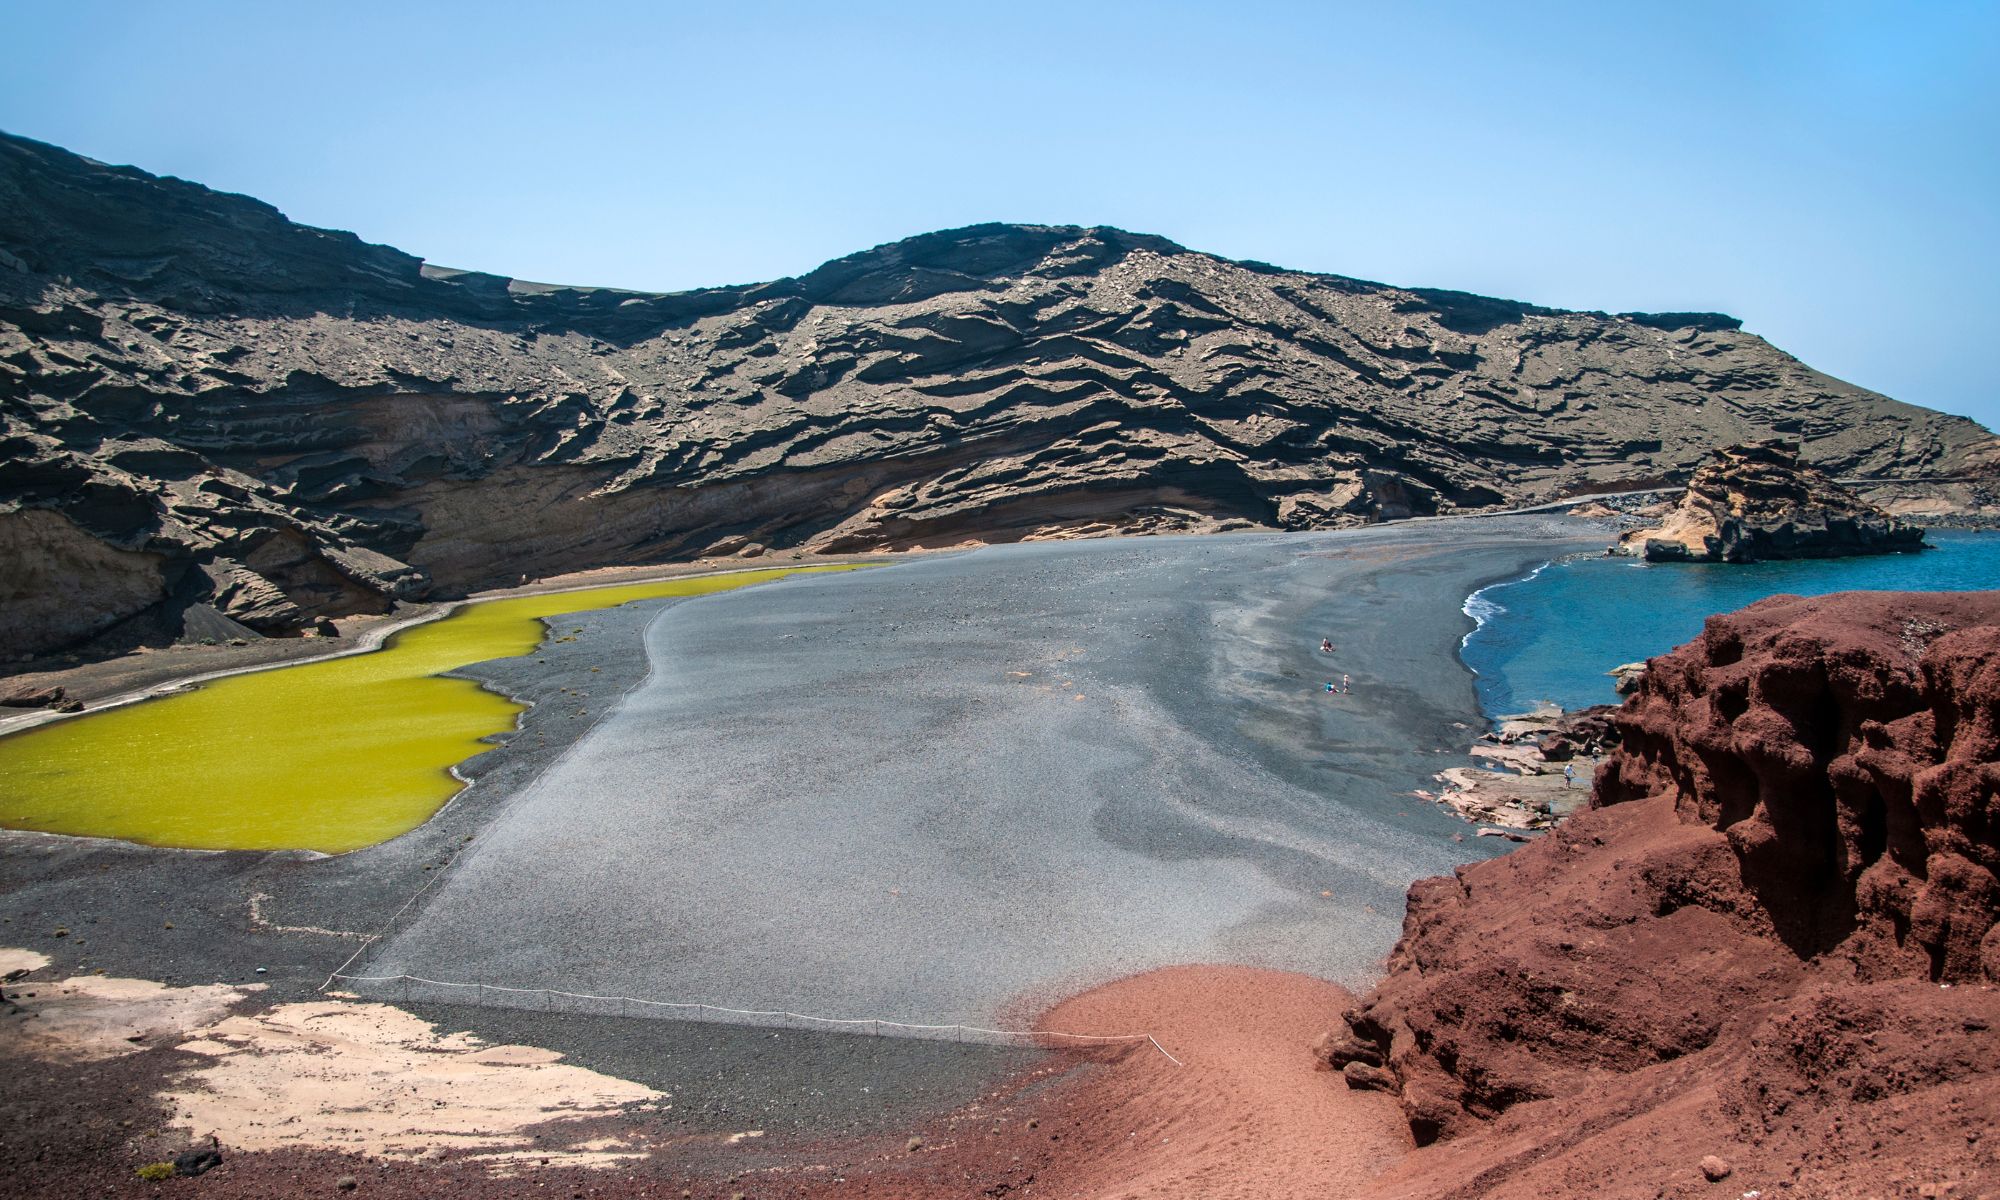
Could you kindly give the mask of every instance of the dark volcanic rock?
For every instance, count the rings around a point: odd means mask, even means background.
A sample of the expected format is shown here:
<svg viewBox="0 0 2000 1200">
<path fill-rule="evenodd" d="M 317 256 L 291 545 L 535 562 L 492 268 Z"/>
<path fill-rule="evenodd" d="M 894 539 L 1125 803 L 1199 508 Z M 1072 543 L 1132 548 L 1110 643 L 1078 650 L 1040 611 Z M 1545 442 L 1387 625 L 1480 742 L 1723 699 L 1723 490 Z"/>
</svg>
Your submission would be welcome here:
<svg viewBox="0 0 2000 1200">
<path fill-rule="evenodd" d="M 190 1149 L 176 1156 L 173 1162 L 175 1175 L 186 1177 L 199 1176 L 221 1164 L 222 1158 L 218 1150 L 212 1147 Z"/>
<path fill-rule="evenodd" d="M 1743 563 L 1772 559 L 1824 558 L 1924 550 L 1923 529 L 1900 522 L 1817 469 L 1800 465 L 1798 445 L 1772 441 L 1723 448 L 1693 476 L 1685 493 L 1657 527 L 1625 532 L 1613 550 L 1657 561 L 1697 561 Z"/>
<path fill-rule="evenodd" d="M 39 686 L 22 684 L 10 686 L 0 686 L 0 707 L 36 708 L 53 707 L 64 702 L 66 690 L 60 686 Z"/>
<path fill-rule="evenodd" d="M 917 237 L 839 259 L 795 279 L 669 295 L 542 285 L 438 267 L 349 235 L 298 226 L 258 201 L 92 161 L 22 138 L 0 139 L 0 548 L 14 564 L 0 597 L 16 645 L 50 647 L 135 618 L 175 632 L 180 608 L 201 603 L 268 633 L 426 593 L 451 593 L 581 568 L 688 558 L 738 548 L 876 550 L 1027 537 L 1247 526 L 1305 528 L 1472 509 L 1679 475 L 1722 439 L 1797 436 L 1810 460 L 1840 474 L 1880 477 L 1942 509 L 1982 504 L 1996 442 L 1974 423 L 1897 403 L 1817 374 L 1715 314 L 1602 315 L 1234 263 L 1119 229 L 985 225 Z"/>
<path fill-rule="evenodd" d="M 1592 810 L 1518 852 L 1413 886 L 1405 929 L 1382 984 L 1315 1053 L 1365 1063 L 1351 1041 L 1369 1043 L 1394 1077 L 1418 1138 L 1468 1143 L 1425 1160 L 1445 1180 L 1464 1164 L 1517 1179 L 1512 1195 L 1563 1195 L 1562 1172 L 1581 1166 L 1607 1194 L 1649 1194 L 1670 1175 L 1645 1176 L 1651 1162 L 1694 1162 L 1722 1145 L 1746 1188 L 1785 1176 L 1808 1195 L 1872 1194 L 1916 1169 L 1974 1173 L 1914 1177 L 1994 1180 L 2000 1161 L 1976 1128 L 2000 1108 L 2000 952 L 2000 592 L 1777 597 L 1710 621 L 1698 640 L 1652 662 L 1635 695 L 1613 716 L 1620 744 L 1598 775 Z M 1601 1154 L 1611 1145 L 1636 1148 L 1630 1161 Z"/>
</svg>

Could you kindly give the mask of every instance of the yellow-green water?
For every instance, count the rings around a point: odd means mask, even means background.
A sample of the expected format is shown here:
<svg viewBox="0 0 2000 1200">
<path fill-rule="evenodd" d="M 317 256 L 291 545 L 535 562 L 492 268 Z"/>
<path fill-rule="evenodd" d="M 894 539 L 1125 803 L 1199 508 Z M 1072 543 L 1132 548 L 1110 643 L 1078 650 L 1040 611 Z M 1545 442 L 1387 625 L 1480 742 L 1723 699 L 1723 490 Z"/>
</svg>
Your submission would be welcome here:
<svg viewBox="0 0 2000 1200">
<path fill-rule="evenodd" d="M 528 653 L 543 640 L 542 617 L 610 607 L 643 599 L 712 593 L 801 572 L 846 569 L 825 566 L 763 570 L 530 596 L 471 605 L 444 619 L 401 631 L 377 652 L 218 679 L 190 692 L 114 709 L 0 739 L 0 826 L 199 849 L 302 849 L 341 852 L 379 843 L 419 826 L 464 786 L 448 769 L 489 747 L 482 739 L 511 728 L 523 705 L 464 680 L 437 677 L 455 667 Z"/>
</svg>

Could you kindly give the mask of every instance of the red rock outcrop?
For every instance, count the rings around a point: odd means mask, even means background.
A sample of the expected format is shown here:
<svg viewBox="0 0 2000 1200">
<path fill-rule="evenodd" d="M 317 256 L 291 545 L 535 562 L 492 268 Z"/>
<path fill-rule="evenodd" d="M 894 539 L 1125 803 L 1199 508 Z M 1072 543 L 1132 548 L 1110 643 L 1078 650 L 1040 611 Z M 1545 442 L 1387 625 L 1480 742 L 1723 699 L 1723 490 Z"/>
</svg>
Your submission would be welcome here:
<svg viewBox="0 0 2000 1200">
<path fill-rule="evenodd" d="M 1698 1164 L 1714 1154 L 1732 1164 L 1731 1192 L 1782 1186 L 1801 1196 L 2000 1184 L 2000 1149 L 1986 1133 L 2000 1102 L 2000 678 L 2000 593 L 1777 597 L 1709 621 L 1701 637 L 1652 663 L 1639 689 L 1614 716 L 1622 742 L 1598 777 L 1592 810 L 1522 851 L 1414 885 L 1405 927 L 1382 984 L 1317 1051 L 1329 1066 L 1382 1063 L 1420 1142 L 1443 1141 L 1398 1168 L 1384 1194 L 1650 1195 L 1711 1186 Z"/>
<path fill-rule="evenodd" d="M 1803 956 L 1831 955 L 1847 961 L 1861 980 L 1918 976 L 1942 983 L 2000 977 L 2000 938 L 1982 946 L 2000 911 L 2000 631 L 2000 594 L 1861 593 L 1831 603 L 1780 596 L 1710 622 L 1700 639 L 1655 663 L 1616 719 L 1625 747 L 1599 779 L 1593 807 L 1668 793 L 1682 821 L 1720 830 L 1740 866 L 1744 883 L 1783 941 Z"/>
</svg>

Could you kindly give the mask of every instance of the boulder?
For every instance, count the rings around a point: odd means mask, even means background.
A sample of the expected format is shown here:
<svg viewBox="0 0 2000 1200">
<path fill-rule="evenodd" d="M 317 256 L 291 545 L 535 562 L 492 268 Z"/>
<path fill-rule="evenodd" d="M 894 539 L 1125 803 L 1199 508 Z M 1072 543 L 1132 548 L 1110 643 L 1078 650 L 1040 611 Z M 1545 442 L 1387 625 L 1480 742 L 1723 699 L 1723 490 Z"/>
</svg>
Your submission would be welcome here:
<svg viewBox="0 0 2000 1200">
<path fill-rule="evenodd" d="M 0 686 L 0 707 L 27 708 L 53 707 L 63 702 L 66 690 L 61 686 L 26 684 L 16 684 L 9 686 Z"/>
<path fill-rule="evenodd" d="M 1647 663 L 1641 661 L 1622 664 L 1611 669 L 1607 674 L 1613 677 L 1615 690 L 1618 695 L 1628 695 L 1637 688 L 1639 680 L 1644 674 L 1647 668 Z"/>
<path fill-rule="evenodd" d="M 1567 713 L 1561 723 L 1561 733 L 1580 755 L 1598 755 L 1617 745 L 1620 737 L 1613 718 L 1617 706 L 1597 705 Z"/>
</svg>

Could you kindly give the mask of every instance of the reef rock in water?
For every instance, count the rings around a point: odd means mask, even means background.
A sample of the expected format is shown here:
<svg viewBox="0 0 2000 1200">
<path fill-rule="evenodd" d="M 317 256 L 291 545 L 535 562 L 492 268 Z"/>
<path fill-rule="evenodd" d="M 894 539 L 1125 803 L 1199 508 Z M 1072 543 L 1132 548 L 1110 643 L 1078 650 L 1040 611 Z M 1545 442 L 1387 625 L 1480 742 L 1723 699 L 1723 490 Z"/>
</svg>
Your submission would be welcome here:
<svg viewBox="0 0 2000 1200">
<path fill-rule="evenodd" d="M 262 633 L 287 633 L 322 618 L 576 570 L 727 554 L 738 548 L 866 552 L 1038 537 L 1231 528 L 1319 528 L 1649 486 L 1692 470 L 1718 441 L 1797 435 L 1812 463 L 1870 479 L 1919 511 L 1960 512 L 1988 505 L 2000 441 L 1971 421 L 1896 402 L 1816 373 L 1720 315 L 1574 312 L 1231 261 L 1118 229 L 989 224 L 923 235 L 835 260 L 794 279 L 669 294 L 546 285 L 442 267 L 350 235 L 299 225 L 264 203 L 0 135 L 0 553 L 0 616 L 12 646 L 34 652 L 147 622 L 171 634 L 199 604 Z"/>
<path fill-rule="evenodd" d="M 1855 593 L 1809 599 L 1779 596 L 1710 621 L 1699 639 L 1657 659 L 1613 719 L 1620 743 L 1598 775 L 1591 810 L 1520 851 L 1416 884 L 1386 978 L 1318 1052 L 1353 1083 L 1396 1092 L 1420 1141 L 1443 1141 L 1406 1164 L 1412 1195 L 1442 1193 L 1472 1177 L 1509 1180 L 1518 1195 L 1648 1195 L 1675 1179 L 1699 1186 L 1698 1162 L 1718 1155 L 1734 1168 L 1731 1194 L 1888 1195 L 1894 1186 L 2000 1180 L 1992 1117 L 2000 1105 L 2000 596 L 1985 594 Z"/>
<path fill-rule="evenodd" d="M 1819 470 L 1800 464 L 1798 444 L 1776 440 L 1723 448 L 1693 476 L 1686 491 L 1658 526 L 1624 533 L 1613 551 L 1657 561 L 1751 562 L 1774 559 L 1821 558 L 1924 550 L 1923 529 L 1898 521 Z"/>
</svg>

